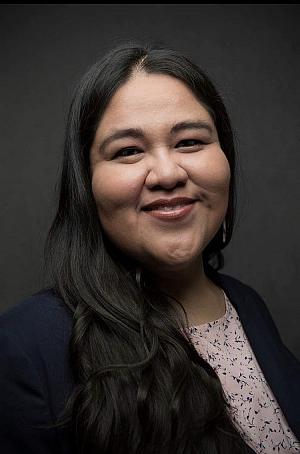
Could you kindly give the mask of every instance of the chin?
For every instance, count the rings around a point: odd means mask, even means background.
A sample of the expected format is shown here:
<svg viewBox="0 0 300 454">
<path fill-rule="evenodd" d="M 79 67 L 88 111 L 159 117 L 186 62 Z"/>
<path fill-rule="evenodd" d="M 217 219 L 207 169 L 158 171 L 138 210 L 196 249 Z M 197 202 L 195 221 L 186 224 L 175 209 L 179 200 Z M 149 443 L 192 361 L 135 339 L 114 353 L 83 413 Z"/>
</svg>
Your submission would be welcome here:
<svg viewBox="0 0 300 454">
<path fill-rule="evenodd" d="M 178 272 L 186 270 L 192 267 L 202 259 L 202 254 L 198 250 L 196 254 L 191 254 L 191 251 L 186 251 L 185 253 L 177 251 L 177 253 L 167 254 L 163 256 L 152 257 L 151 264 L 149 264 L 151 269 L 157 273 L 160 272 L 164 273 L 165 272 Z"/>
</svg>

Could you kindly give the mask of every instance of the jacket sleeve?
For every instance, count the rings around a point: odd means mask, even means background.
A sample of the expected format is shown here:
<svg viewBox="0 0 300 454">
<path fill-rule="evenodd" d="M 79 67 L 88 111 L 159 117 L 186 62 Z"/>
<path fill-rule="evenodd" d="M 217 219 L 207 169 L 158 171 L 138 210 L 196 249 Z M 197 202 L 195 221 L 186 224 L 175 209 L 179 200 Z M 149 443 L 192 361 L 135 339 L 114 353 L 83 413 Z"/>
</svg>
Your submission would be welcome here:
<svg viewBox="0 0 300 454">
<path fill-rule="evenodd" d="M 51 454 L 60 452 L 57 445 L 57 433 L 55 428 L 46 428 L 42 426 L 53 424 L 53 419 L 48 405 L 46 399 L 42 384 L 33 360 L 22 349 L 22 345 L 18 344 L 16 339 L 9 333 L 4 330 L 0 326 L 0 447 L 0 452 L 7 454 Z"/>
</svg>

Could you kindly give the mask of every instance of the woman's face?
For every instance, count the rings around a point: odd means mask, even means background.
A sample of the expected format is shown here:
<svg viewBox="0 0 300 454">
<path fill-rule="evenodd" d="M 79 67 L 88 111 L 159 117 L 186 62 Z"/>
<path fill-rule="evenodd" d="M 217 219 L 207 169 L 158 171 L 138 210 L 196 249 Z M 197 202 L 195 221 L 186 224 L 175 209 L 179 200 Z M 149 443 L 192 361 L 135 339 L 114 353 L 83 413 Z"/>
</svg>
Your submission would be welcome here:
<svg viewBox="0 0 300 454">
<path fill-rule="evenodd" d="M 92 180 L 92 189 L 102 227 L 110 239 L 117 247 L 152 271 L 166 271 L 186 269 L 198 260 L 202 252 L 221 226 L 227 210 L 230 175 L 229 164 L 220 146 L 214 122 L 206 109 L 183 82 L 171 76 L 139 72 L 116 91 L 105 111 L 98 126 L 90 152 L 90 160 Z"/>
</svg>

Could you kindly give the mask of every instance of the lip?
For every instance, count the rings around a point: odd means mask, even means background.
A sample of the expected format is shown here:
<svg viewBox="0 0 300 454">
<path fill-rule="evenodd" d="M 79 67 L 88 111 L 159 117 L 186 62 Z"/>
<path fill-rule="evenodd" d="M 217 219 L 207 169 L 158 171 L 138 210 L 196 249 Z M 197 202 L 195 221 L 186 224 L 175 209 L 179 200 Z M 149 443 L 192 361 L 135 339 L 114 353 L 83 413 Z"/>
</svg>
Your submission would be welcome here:
<svg viewBox="0 0 300 454">
<path fill-rule="evenodd" d="M 190 198 L 184 197 L 168 199 L 159 199 L 144 206 L 142 210 L 147 214 L 159 219 L 169 221 L 180 219 L 185 217 L 193 210 L 195 200 Z M 175 208 L 168 211 L 164 210 L 164 207 Z"/>
<path fill-rule="evenodd" d="M 192 204 L 195 200 L 195 199 L 187 197 L 178 197 L 170 199 L 163 198 L 157 199 L 150 203 L 143 206 L 141 210 L 146 211 L 159 210 L 160 208 L 167 207 L 173 207 L 179 205 L 183 205 L 183 206 Z"/>
</svg>

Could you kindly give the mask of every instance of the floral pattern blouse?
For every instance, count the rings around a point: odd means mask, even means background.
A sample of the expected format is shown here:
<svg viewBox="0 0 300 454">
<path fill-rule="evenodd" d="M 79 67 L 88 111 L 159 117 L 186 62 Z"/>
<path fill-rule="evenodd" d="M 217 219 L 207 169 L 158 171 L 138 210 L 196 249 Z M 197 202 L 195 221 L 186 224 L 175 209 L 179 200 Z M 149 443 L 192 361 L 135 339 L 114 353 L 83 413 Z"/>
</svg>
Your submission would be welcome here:
<svg viewBox="0 0 300 454">
<path fill-rule="evenodd" d="M 216 372 L 222 384 L 226 398 L 231 406 L 231 415 L 234 423 L 248 445 L 257 453 L 300 453 L 300 444 L 291 430 L 271 390 L 266 381 L 249 343 L 237 313 L 224 291 L 226 310 L 224 316 L 214 321 L 197 326 L 190 326 L 187 331 L 190 338 L 199 354 L 211 365 Z"/>
</svg>

